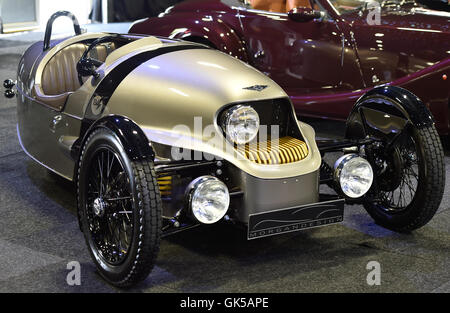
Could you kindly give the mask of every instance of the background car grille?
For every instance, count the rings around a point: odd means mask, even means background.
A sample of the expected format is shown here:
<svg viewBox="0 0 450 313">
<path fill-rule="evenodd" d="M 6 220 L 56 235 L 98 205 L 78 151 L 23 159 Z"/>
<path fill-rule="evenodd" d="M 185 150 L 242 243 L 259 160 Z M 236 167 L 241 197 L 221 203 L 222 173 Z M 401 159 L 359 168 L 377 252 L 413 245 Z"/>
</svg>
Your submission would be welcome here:
<svg viewBox="0 0 450 313">
<path fill-rule="evenodd" d="M 308 153 L 308 149 L 306 144 L 304 141 L 288 136 L 280 138 L 279 140 L 270 140 L 262 142 L 238 146 L 237 150 L 241 153 L 248 159 L 256 163 L 269 165 L 272 164 L 286 164 L 300 161 L 307 157 Z"/>
</svg>

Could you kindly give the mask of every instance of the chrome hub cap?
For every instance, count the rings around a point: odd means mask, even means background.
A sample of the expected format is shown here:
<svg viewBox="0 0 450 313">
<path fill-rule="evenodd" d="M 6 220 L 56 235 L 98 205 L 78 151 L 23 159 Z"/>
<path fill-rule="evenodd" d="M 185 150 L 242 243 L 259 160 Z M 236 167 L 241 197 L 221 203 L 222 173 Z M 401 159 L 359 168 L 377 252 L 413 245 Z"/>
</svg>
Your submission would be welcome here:
<svg viewBox="0 0 450 313">
<path fill-rule="evenodd" d="M 99 217 L 101 217 L 104 215 L 105 209 L 106 206 L 104 200 L 100 198 L 96 198 L 94 201 L 93 206 L 94 214 Z"/>
</svg>

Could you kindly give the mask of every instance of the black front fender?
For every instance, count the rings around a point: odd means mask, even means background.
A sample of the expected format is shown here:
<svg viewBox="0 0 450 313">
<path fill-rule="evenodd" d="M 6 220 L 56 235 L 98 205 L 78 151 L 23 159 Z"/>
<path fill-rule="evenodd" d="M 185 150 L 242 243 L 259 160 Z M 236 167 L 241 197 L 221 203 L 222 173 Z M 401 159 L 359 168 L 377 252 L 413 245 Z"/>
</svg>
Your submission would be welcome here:
<svg viewBox="0 0 450 313">
<path fill-rule="evenodd" d="M 121 143 L 131 160 L 138 160 L 149 159 L 154 160 L 155 156 L 154 150 L 151 144 L 142 130 L 138 125 L 127 117 L 114 115 L 110 115 L 101 118 L 90 125 L 90 126 L 83 128 L 87 130 L 79 137 L 83 139 L 78 144 L 74 145 L 74 149 L 72 152 L 76 155 L 76 159 L 78 159 L 81 148 L 91 132 L 96 129 L 101 128 L 106 128 L 114 132 L 119 139 Z"/>
<path fill-rule="evenodd" d="M 347 120 L 346 129 L 346 138 L 351 139 L 361 139 L 372 133 L 380 132 L 386 135 L 392 134 L 393 135 L 405 127 L 406 124 L 410 124 L 419 129 L 430 126 L 434 124 L 434 118 L 429 110 L 417 96 L 405 89 L 394 86 L 384 86 L 375 88 L 368 92 L 359 99 L 354 106 Z"/>
<path fill-rule="evenodd" d="M 132 160 L 138 160 L 149 159 L 154 160 L 155 156 L 153 148 L 144 133 L 136 123 L 124 116 L 110 115 L 101 118 L 94 122 L 85 119 L 82 124 L 82 130 L 79 139 L 74 144 L 71 151 L 72 157 L 76 160 L 74 172 L 74 181 L 76 182 L 78 178 L 77 176 L 80 154 L 82 148 L 90 134 L 95 130 L 101 128 L 105 128 L 115 133 L 115 134 L 119 139 L 128 156 Z M 78 218 L 80 230 L 82 230 L 80 222 L 80 216 L 78 213 Z"/>
</svg>

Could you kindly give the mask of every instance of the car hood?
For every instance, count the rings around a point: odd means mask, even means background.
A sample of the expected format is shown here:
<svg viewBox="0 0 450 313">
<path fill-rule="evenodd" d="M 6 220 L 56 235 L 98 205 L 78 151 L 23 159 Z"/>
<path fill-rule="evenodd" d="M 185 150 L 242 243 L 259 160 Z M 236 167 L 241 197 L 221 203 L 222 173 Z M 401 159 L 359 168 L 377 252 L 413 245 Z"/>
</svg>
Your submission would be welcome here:
<svg viewBox="0 0 450 313">
<path fill-rule="evenodd" d="M 219 109 L 227 104 L 287 97 L 286 93 L 272 80 L 257 70 L 238 60 L 218 51 L 204 47 L 200 47 L 196 49 L 182 50 L 164 54 L 153 58 L 145 62 L 132 71 L 120 84 L 109 101 L 107 106 L 112 113 L 130 117 L 139 124 L 147 124 L 153 127 L 170 129 L 177 125 L 184 125 L 193 126 L 193 117 L 202 117 L 204 123 L 212 124 Z M 257 87 L 252 86 L 264 86 L 260 91 Z M 127 103 L 126 107 L 122 103 Z"/>
<path fill-rule="evenodd" d="M 305 160 L 311 166 L 304 166 L 302 162 L 281 165 L 261 166 L 244 158 L 237 157 L 233 146 L 226 140 L 218 123 L 218 113 L 227 106 L 234 104 L 243 104 L 256 101 L 289 98 L 282 88 L 265 75 L 241 61 L 213 49 L 199 48 L 168 53 L 151 59 L 136 68 L 118 86 L 105 108 L 104 115 L 118 115 L 127 117 L 136 123 L 143 130 L 150 142 L 207 153 L 229 161 L 253 176 L 263 178 L 279 178 L 305 174 L 317 170 L 320 165 L 320 155 L 314 141 L 314 130 L 300 122 L 299 127 L 310 150 L 309 154 Z"/>
</svg>

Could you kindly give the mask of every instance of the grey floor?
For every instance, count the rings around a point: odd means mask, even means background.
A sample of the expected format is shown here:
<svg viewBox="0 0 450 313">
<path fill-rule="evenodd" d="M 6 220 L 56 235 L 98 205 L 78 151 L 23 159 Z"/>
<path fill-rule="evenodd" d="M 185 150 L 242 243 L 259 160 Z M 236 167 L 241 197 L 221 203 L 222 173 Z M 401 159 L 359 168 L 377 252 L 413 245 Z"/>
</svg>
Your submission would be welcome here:
<svg viewBox="0 0 450 313">
<path fill-rule="evenodd" d="M 293 234 L 246 242 L 244 233 L 233 228 L 218 226 L 198 228 L 163 240 L 159 257 L 154 271 L 142 285 L 131 291 L 140 292 L 450 292 L 450 189 L 447 183 L 445 196 L 438 213 L 428 225 L 408 235 L 400 235 L 376 226 L 361 206 L 350 206 L 346 208 L 345 220 L 342 224 L 309 230 Z M 98 275 L 89 257 L 82 234 L 77 227 L 75 191 L 72 185 L 51 174 L 31 161 L 20 149 L 15 131 L 16 120 L 15 101 L 0 98 L 0 292 L 117 292 L 121 291 L 106 284 Z M 0 37 L 0 80 L 14 76 L 20 55 L 28 45 L 27 41 L 37 34 Z M 70 286 L 66 284 L 67 264 L 71 261 L 81 262 L 81 286 Z M 369 272 L 365 267 L 370 260 L 381 263 L 381 286 L 369 286 L 365 280 Z M 323 137 L 334 136 L 343 131 L 343 124 L 311 121 Z M 446 149 L 447 181 L 450 181 L 450 152 Z"/>
</svg>

